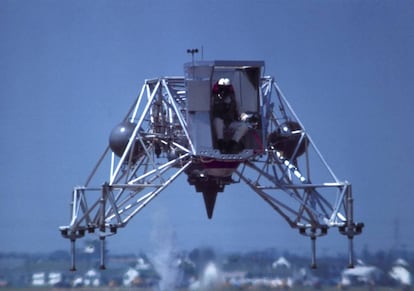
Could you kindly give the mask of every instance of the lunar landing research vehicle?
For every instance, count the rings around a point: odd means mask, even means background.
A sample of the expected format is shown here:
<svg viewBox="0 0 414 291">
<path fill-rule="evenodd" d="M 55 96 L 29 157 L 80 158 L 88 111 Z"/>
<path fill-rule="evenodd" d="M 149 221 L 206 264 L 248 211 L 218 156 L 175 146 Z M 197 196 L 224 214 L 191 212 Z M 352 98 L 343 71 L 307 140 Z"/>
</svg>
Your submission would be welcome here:
<svg viewBox="0 0 414 291">
<path fill-rule="evenodd" d="M 70 223 L 60 227 L 61 235 L 71 241 L 71 270 L 75 270 L 75 241 L 89 233 L 95 233 L 101 240 L 101 269 L 105 268 L 105 238 L 115 234 L 162 192 L 181 175 L 185 175 L 188 182 L 203 198 L 208 218 L 212 218 L 217 195 L 235 183 L 243 183 L 247 189 L 261 198 L 292 227 L 302 235 L 310 238 L 312 255 L 311 267 L 316 267 L 316 238 L 327 235 L 330 228 L 337 228 L 348 240 L 349 267 L 353 266 L 353 238 L 362 232 L 363 224 L 354 222 L 352 188 L 349 182 L 339 180 L 320 152 L 306 129 L 283 94 L 273 77 L 264 76 L 264 61 L 198 61 L 194 61 L 184 64 L 184 77 L 163 77 L 145 80 L 138 96 L 123 119 L 110 133 L 108 145 L 93 168 L 84 185 L 74 187 L 72 194 Z"/>
</svg>

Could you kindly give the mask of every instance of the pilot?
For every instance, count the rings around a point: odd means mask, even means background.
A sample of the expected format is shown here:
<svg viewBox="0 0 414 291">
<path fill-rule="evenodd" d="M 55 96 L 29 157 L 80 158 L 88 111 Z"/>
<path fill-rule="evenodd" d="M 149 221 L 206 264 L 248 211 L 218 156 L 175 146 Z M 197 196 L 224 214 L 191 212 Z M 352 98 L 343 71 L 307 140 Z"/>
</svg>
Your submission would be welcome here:
<svg viewBox="0 0 414 291">
<path fill-rule="evenodd" d="M 217 141 L 217 148 L 223 153 L 230 154 L 239 153 L 244 147 L 240 140 L 241 140 L 248 130 L 248 125 L 244 122 L 240 121 L 240 116 L 238 112 L 236 99 L 233 86 L 228 78 L 221 78 L 214 85 L 212 91 L 212 122 Z M 229 138 L 225 133 L 230 132 Z"/>
</svg>

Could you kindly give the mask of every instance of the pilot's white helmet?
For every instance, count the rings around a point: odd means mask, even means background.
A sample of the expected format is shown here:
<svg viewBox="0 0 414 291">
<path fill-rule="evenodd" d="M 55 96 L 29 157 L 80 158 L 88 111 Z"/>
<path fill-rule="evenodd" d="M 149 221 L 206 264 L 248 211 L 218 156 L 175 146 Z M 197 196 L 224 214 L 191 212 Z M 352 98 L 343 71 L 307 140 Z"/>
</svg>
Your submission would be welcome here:
<svg viewBox="0 0 414 291">
<path fill-rule="evenodd" d="M 231 84 L 230 79 L 228 78 L 221 78 L 220 80 L 219 78 L 218 85 L 221 86 L 230 86 Z"/>
</svg>

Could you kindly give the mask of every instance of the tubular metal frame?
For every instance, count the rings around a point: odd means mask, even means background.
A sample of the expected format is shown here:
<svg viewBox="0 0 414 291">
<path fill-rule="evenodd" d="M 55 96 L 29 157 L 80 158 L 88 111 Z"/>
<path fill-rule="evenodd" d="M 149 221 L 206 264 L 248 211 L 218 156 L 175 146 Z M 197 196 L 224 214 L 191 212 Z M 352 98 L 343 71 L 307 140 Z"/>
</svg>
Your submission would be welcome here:
<svg viewBox="0 0 414 291">
<path fill-rule="evenodd" d="M 164 190 L 193 163 L 201 158 L 197 153 L 191 139 L 187 117 L 187 108 L 186 83 L 184 77 L 164 77 L 145 81 L 138 97 L 126 115 L 124 121 L 134 122 L 135 127 L 122 156 L 118 157 L 107 147 L 88 177 L 84 186 L 75 187 L 72 194 L 70 225 L 60 227 L 62 236 L 71 240 L 72 264 L 71 269 L 75 270 L 75 240 L 84 236 L 86 232 L 98 232 L 103 248 L 105 237 L 115 234 L 118 228 L 122 228 L 149 203 Z M 310 237 L 312 244 L 312 267 L 316 267 L 315 248 L 316 238 L 327 234 L 329 228 L 336 227 L 349 238 L 349 267 L 353 266 L 353 237 L 362 231 L 363 224 L 354 222 L 353 213 L 353 201 L 351 184 L 346 181 L 340 181 L 327 163 L 272 77 L 262 77 L 260 94 L 264 151 L 258 152 L 246 159 L 243 154 L 226 157 L 230 159 L 243 160 L 234 174 L 285 219 L 290 226 L 299 230 L 300 234 Z M 298 142 L 290 159 L 284 157 L 283 153 L 267 145 L 267 137 L 287 121 L 296 121 L 302 129 L 292 133 L 299 135 Z M 301 156 L 298 149 L 304 145 L 306 150 Z M 101 260 L 101 268 L 105 267 L 104 256 Z M 109 170 L 109 177 L 105 178 Z"/>
</svg>

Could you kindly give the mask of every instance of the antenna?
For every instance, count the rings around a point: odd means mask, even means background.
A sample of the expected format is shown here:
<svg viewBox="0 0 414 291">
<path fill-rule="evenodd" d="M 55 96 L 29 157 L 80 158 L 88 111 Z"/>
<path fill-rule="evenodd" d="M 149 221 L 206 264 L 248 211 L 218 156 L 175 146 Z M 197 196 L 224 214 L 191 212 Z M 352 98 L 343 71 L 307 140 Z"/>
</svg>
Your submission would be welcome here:
<svg viewBox="0 0 414 291">
<path fill-rule="evenodd" d="M 187 49 L 187 53 L 191 54 L 192 56 L 192 62 L 194 66 L 194 54 L 198 53 L 199 52 L 198 48 L 194 48 L 196 49 Z"/>
</svg>

